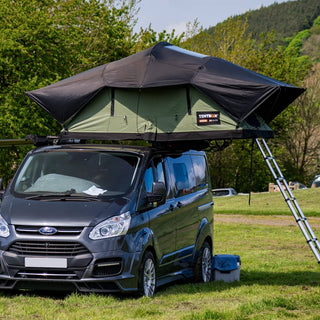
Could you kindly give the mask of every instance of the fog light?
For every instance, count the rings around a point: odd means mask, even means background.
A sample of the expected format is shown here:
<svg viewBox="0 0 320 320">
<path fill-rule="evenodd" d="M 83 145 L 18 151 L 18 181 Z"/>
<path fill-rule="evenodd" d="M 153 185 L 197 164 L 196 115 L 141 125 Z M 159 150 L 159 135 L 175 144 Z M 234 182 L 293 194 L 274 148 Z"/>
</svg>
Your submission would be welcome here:
<svg viewBox="0 0 320 320">
<path fill-rule="evenodd" d="M 107 259 L 97 260 L 94 267 L 93 272 L 93 276 L 96 277 L 113 276 L 121 273 L 122 267 L 122 259 L 120 258 L 113 258 L 111 259 Z"/>
</svg>

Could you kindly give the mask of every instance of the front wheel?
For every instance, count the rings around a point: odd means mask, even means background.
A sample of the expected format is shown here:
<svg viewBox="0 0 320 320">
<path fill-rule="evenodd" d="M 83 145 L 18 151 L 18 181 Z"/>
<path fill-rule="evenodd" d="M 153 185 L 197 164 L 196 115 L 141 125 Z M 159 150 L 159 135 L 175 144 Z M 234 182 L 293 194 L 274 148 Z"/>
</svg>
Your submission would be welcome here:
<svg viewBox="0 0 320 320">
<path fill-rule="evenodd" d="M 151 297 L 155 294 L 156 284 L 156 269 L 154 259 L 152 253 L 147 251 L 144 255 L 142 261 L 139 274 L 139 293 L 147 297 Z"/>
<path fill-rule="evenodd" d="M 208 282 L 211 280 L 212 270 L 212 255 L 211 248 L 208 242 L 204 242 L 200 250 L 199 256 L 196 263 L 195 268 L 195 278 L 196 282 Z"/>
</svg>

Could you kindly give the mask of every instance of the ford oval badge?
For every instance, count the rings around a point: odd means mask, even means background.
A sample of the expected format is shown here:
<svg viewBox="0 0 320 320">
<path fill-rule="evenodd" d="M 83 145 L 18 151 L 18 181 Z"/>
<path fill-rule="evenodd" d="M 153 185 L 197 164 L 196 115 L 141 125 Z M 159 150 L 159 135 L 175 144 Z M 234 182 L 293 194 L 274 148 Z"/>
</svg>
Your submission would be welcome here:
<svg viewBox="0 0 320 320">
<path fill-rule="evenodd" d="M 39 233 L 43 235 L 55 235 L 53 234 L 57 233 L 57 229 L 53 227 L 51 227 L 45 226 L 47 227 L 43 227 L 39 229 Z"/>
</svg>

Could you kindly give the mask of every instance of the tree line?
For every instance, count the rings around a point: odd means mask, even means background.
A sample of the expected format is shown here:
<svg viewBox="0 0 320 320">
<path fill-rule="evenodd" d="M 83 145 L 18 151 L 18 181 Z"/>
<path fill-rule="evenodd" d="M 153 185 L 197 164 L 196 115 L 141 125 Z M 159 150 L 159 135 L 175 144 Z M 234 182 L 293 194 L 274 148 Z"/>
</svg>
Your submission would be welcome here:
<svg viewBox="0 0 320 320">
<path fill-rule="evenodd" d="M 262 33 L 258 39 L 250 32 L 248 19 L 241 17 L 231 18 L 216 26 L 213 34 L 202 29 L 197 20 L 189 23 L 184 34 L 179 36 L 165 31 L 158 33 L 150 27 L 134 32 L 140 0 L 41 0 L 3 0 L 0 9 L 0 139 L 22 138 L 31 133 L 42 135 L 58 134 L 61 128 L 55 120 L 25 96 L 24 92 L 47 85 L 80 72 L 108 62 L 114 61 L 144 49 L 160 41 L 167 41 L 193 51 L 220 57 L 260 73 L 294 85 L 303 85 L 314 88 L 310 93 L 275 119 L 271 125 L 276 135 L 272 145 L 284 171 L 289 175 L 289 179 L 297 179 L 306 183 L 317 170 L 317 142 L 313 135 L 319 129 L 315 124 L 303 138 L 299 126 L 305 127 L 304 121 L 310 123 L 308 119 L 318 119 L 319 106 L 313 103 L 313 110 L 309 110 L 311 103 L 319 93 L 318 85 L 315 80 L 319 72 L 311 58 L 303 54 L 305 40 L 304 36 L 293 37 L 286 46 L 274 45 L 278 41 L 274 32 Z M 233 141 L 231 145 L 222 151 L 208 152 L 213 185 L 217 187 L 232 186 L 243 192 L 251 189 L 257 191 L 265 190 L 270 177 L 257 150 L 252 147 L 251 141 Z M 9 181 L 29 147 L 13 147 L 0 149 L 0 177 L 4 178 L 5 184 Z M 251 153 L 253 158 L 252 183 L 248 179 Z M 305 146 L 300 145 L 302 140 L 307 141 Z M 296 146 L 296 154 L 293 161 L 293 152 Z M 289 145 L 288 140 L 295 146 Z M 302 153 L 306 154 L 301 158 Z"/>
<path fill-rule="evenodd" d="M 257 41 L 262 33 L 267 33 L 274 31 L 277 39 L 279 42 L 284 43 L 286 38 L 291 37 L 303 30 L 311 28 L 315 19 L 320 15 L 320 4 L 318 0 L 293 0 L 280 3 L 275 2 L 267 7 L 263 6 L 256 10 L 251 10 L 244 14 L 240 15 L 234 16 L 235 19 L 239 18 L 248 21 L 248 32 L 252 34 L 252 37 Z M 216 27 L 212 27 L 207 30 L 208 33 L 213 34 Z"/>
</svg>

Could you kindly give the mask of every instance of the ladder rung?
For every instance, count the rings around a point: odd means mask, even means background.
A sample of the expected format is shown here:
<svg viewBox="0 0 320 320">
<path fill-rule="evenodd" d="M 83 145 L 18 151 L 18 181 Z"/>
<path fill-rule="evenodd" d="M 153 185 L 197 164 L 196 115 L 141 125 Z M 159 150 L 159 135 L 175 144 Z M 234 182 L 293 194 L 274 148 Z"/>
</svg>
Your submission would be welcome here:
<svg viewBox="0 0 320 320">
<path fill-rule="evenodd" d="M 285 198 L 286 203 L 287 202 L 290 201 L 294 201 L 297 199 L 294 197 L 290 197 L 292 198 L 287 197 L 289 198 Z"/>
<path fill-rule="evenodd" d="M 307 218 L 303 217 L 305 218 L 302 218 L 296 219 L 296 222 L 305 221 L 307 221 Z"/>
<path fill-rule="evenodd" d="M 316 238 L 312 238 L 314 239 L 310 239 L 306 241 L 307 243 L 314 242 L 315 242 L 319 239 Z"/>
</svg>

